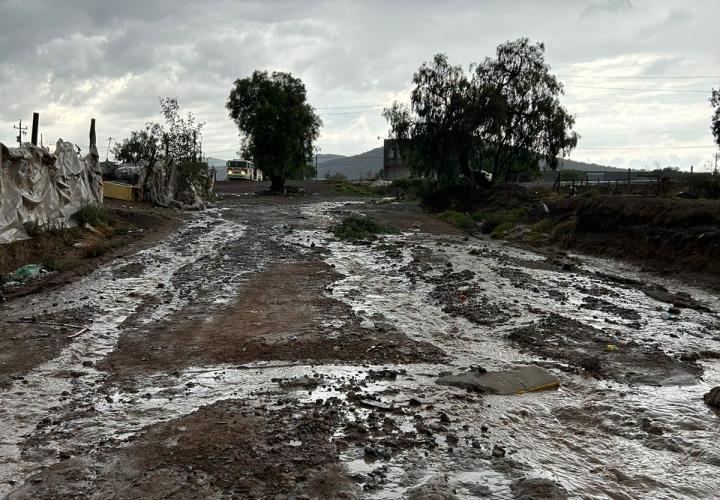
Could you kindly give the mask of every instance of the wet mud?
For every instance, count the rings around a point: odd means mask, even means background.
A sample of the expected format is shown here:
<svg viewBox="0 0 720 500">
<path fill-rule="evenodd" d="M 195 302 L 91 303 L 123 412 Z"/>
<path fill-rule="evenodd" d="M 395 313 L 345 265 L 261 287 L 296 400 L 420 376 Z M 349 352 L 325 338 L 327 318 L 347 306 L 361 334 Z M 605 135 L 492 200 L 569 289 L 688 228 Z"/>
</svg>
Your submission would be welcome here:
<svg viewBox="0 0 720 500">
<path fill-rule="evenodd" d="M 3 305 L 3 343 L 15 335 L 23 343 L 47 331 L 60 339 L 50 353 L 23 367 L 3 372 L 0 438 L 0 494 L 13 498 L 568 498 L 711 498 L 720 494 L 719 416 L 710 405 L 720 381 L 719 299 L 712 294 L 667 277 L 650 276 L 612 262 L 578 256 L 556 259 L 489 239 L 469 238 L 410 204 L 333 198 L 327 194 L 277 198 L 234 192 L 222 197 L 217 208 L 192 215 L 178 230 L 153 247 L 113 261 L 66 287 Z M 561 381 L 556 390 L 519 395 L 481 394 L 437 383 L 444 375 L 472 370 L 509 371 L 529 365 L 538 365 Z M 367 214 L 400 230 L 361 245 L 334 240 L 331 227 L 347 214 Z M 88 330 L 74 337 L 75 330 L 22 322 L 26 317 L 69 322 Z"/>
</svg>

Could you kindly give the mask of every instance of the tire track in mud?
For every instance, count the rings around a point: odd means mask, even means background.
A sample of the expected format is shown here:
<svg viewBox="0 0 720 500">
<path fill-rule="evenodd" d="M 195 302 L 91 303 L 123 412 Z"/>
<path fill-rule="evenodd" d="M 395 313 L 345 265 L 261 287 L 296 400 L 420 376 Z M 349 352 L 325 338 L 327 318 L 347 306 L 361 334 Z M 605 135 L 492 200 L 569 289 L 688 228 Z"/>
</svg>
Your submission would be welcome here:
<svg viewBox="0 0 720 500">
<path fill-rule="evenodd" d="M 441 447 L 444 453 L 418 454 L 410 449 L 381 461 L 382 466 L 368 466 L 356 449 L 343 456 L 346 464 L 371 484 L 375 470 L 382 478 L 372 496 L 387 498 L 412 492 L 411 486 L 427 483 L 437 490 L 438 477 L 444 477 L 444 492 L 472 497 L 465 473 L 498 496 L 511 496 L 509 484 L 528 474 L 553 481 L 571 493 L 634 497 L 676 495 L 702 498 L 720 493 L 713 479 L 720 471 L 717 418 L 702 402 L 702 394 L 720 381 L 720 368 L 715 361 L 704 362 L 685 372 L 696 376 L 705 368 L 704 379 L 688 387 L 656 387 L 595 379 L 549 349 L 541 359 L 534 353 L 521 354 L 507 340 L 508 333 L 557 313 L 588 328 L 611 332 L 596 349 L 604 350 L 608 343 L 624 344 L 628 337 L 654 351 L 672 369 L 684 366 L 678 356 L 689 351 L 720 348 L 712 325 L 718 325 L 718 300 L 709 298 L 711 309 L 683 310 L 680 317 L 667 317 L 668 302 L 660 302 L 642 288 L 622 285 L 589 268 L 584 272 L 566 272 L 543 263 L 543 257 L 488 241 L 470 242 L 417 234 L 384 237 L 372 246 L 356 246 L 334 242 L 311 230 L 305 238 L 331 249 L 327 261 L 347 277 L 334 285 L 332 296 L 349 304 L 367 323 L 384 322 L 413 338 L 434 343 L 451 356 L 450 365 L 500 368 L 532 362 L 564 370 L 563 386 L 559 391 L 513 398 L 488 395 L 471 404 L 452 403 L 458 392 L 440 389 L 429 379 L 403 365 L 409 374 L 386 387 L 381 404 L 407 408 L 407 394 L 422 394 L 422 408 L 395 419 L 401 428 L 414 428 L 417 418 L 437 418 L 438 409 L 447 413 L 454 425 L 451 443 Z M 487 306 L 486 297 L 492 297 L 502 314 L 482 320 L 477 311 L 462 312 L 465 306 Z M 654 370 L 639 357 L 625 362 L 624 371 L 646 370 L 651 378 Z M 606 290 L 603 306 L 587 310 L 596 290 Z M 494 446 L 501 444 L 511 458 L 493 456 Z M 447 442 L 447 429 L 440 428 L 434 435 Z M 438 373 L 445 366 L 423 366 L 423 370 Z M 572 341 L 560 331 L 558 340 L 572 346 Z M 492 438 L 477 431 L 483 427 L 492 428 Z M 528 263 L 520 273 L 514 271 L 522 261 Z M 473 305 L 473 295 L 482 298 Z"/>
<path fill-rule="evenodd" d="M 50 375 L 72 388 L 54 412 L 70 416 L 70 423 L 38 420 L 44 413 L 20 408 L 14 413 L 27 419 L 19 434 L 28 433 L 20 478 L 58 459 L 57 452 L 93 451 L 109 463 L 119 457 L 113 449 L 134 450 L 133 442 L 138 436 L 144 446 L 170 446 L 181 437 L 175 427 L 210 413 L 218 424 L 207 431 L 213 443 L 229 419 L 226 409 L 263 413 L 272 436 L 257 444 L 269 453 L 261 459 L 270 460 L 276 445 L 289 457 L 304 431 L 286 429 L 276 418 L 284 414 L 311 416 L 308 426 L 322 425 L 323 454 L 335 449 L 357 488 L 348 488 L 348 494 L 375 498 L 424 497 L 430 494 L 472 498 L 482 494 L 511 499 L 515 494 L 548 491 L 633 497 L 678 495 L 701 497 L 713 492 L 712 478 L 717 476 L 717 420 L 700 401 L 706 386 L 720 382 L 720 371 L 713 362 L 705 363 L 705 381 L 689 388 L 633 386 L 574 373 L 563 360 L 541 359 L 533 352 L 521 353 L 506 340 L 511 331 L 554 312 L 603 330 L 609 318 L 623 335 L 638 335 L 638 330 L 616 315 L 618 308 L 590 311 L 579 306 L 594 288 L 611 290 L 604 298 L 619 308 L 637 310 L 644 329 L 639 334 L 662 342 L 673 356 L 686 348 L 718 348 L 697 328 L 710 328 L 718 319 L 708 312 L 689 311 L 670 323 L 660 317 L 659 302 L 596 277 L 558 272 L 542 264 L 542 257 L 491 242 L 409 233 L 385 237 L 368 247 L 333 241 L 326 229 L 346 212 L 372 212 L 372 205 L 323 202 L 269 210 L 260 222 L 264 229 L 245 228 L 251 239 L 266 238 L 316 261 L 319 257 L 343 276 L 325 289 L 325 296 L 350 308 L 367 337 L 382 339 L 386 331 L 434 345 L 448 355 L 447 364 L 366 364 L 362 361 L 230 364 L 189 366 L 172 374 L 161 372 L 144 373 L 123 386 L 92 367 L 81 367 L 86 375 L 64 379 L 59 364 Z M 122 328 L 140 328 L 186 316 L 202 318 L 229 305 L 238 287 L 220 255 L 225 245 L 249 248 L 245 242 L 224 241 L 219 226 L 237 229 L 236 222 L 219 221 L 215 233 L 209 224 L 166 245 L 190 261 L 177 263 L 177 270 L 149 297 L 131 297 L 137 316 L 121 319 L 116 312 L 129 304 L 108 301 L 106 340 L 114 345 Z M 515 397 L 470 394 L 434 383 L 439 372 L 475 365 L 499 369 L 534 362 L 560 372 L 564 383 L 559 391 Z M 167 473 L 172 488 L 191 480 L 210 496 L 210 479 L 174 466 L 155 470 L 155 478 Z M 282 476 L 282 491 L 311 492 L 302 469 Z M 488 315 L 462 314 L 462 304 L 478 308 L 490 302 L 502 312 L 502 323 Z M 342 339 L 345 322 L 328 318 L 325 325 Z M 185 465 L 200 465 L 221 475 L 232 469 L 190 460 Z M 86 353 L 79 350 L 63 362 L 76 368 Z M 215 290 L 207 292 L 212 273 L 223 275 Z M 198 254 L 196 246 L 211 246 L 213 258 Z M 91 462 L 85 471 L 91 479 L 100 465 Z M 46 395 L 63 389 L 46 386 L 36 393 Z M 299 385 L 297 389 L 282 389 L 282 380 Z M 261 207 L 234 217 L 254 217 Z M 232 453 L 217 451 L 221 460 L 232 458 Z M 442 312 L 453 297 L 460 303 Z M 156 268 L 146 262 L 139 274 Z M 513 273 L 521 261 L 533 263 Z M 150 439 L 156 431 L 164 443 Z M 273 225 L 271 219 L 294 222 Z M 240 267 L 258 264 L 252 258 Z M 131 475 L 120 487 L 138 478 Z M 28 382 L 36 390 L 39 379 Z"/>
<path fill-rule="evenodd" d="M 168 251 L 159 252 L 150 262 L 124 261 L 111 269 L 102 270 L 75 287 L 85 290 L 100 288 L 113 278 L 131 285 L 117 287 L 107 301 L 126 295 L 132 300 L 121 300 L 119 305 L 94 322 L 107 326 L 105 330 L 94 328 L 88 333 L 104 335 L 105 341 L 101 347 L 95 339 L 77 358 L 94 356 L 71 391 L 64 391 L 56 411 L 60 417 L 44 417 L 43 409 L 23 407 L 17 412 L 30 422 L 39 422 L 36 429 L 17 429 L 16 446 L 25 456 L 11 458 L 15 477 L 24 477 L 46 465 L 53 465 L 29 482 L 50 480 L 69 495 L 79 493 L 72 490 L 72 482 L 55 476 L 58 472 L 91 480 L 106 463 L 111 463 L 113 451 L 117 446 L 126 447 L 151 424 L 181 418 L 194 412 L 202 405 L 213 405 L 223 400 L 244 400 L 271 403 L 261 396 L 276 387 L 276 379 L 297 374 L 338 376 L 358 377 L 364 370 L 332 365 L 314 369 L 311 361 L 297 363 L 289 367 L 257 366 L 258 376 L 252 374 L 255 367 L 218 364 L 217 360 L 205 360 L 206 366 L 193 366 L 203 360 L 179 364 L 173 373 L 140 370 L 121 380 L 96 368 L 107 368 L 108 354 L 116 352 L 117 339 L 128 334 L 152 335 L 159 325 L 200 320 L 222 312 L 238 292 L 238 280 L 245 274 L 255 274 L 271 261 L 303 261 L 283 237 L 290 231 L 287 226 L 267 223 L 273 217 L 288 218 L 286 210 L 265 215 L 261 222 L 246 227 L 218 218 L 209 224 L 190 225 L 167 243 Z M 396 344 L 387 351 L 381 348 L 382 341 L 364 357 L 383 359 L 388 352 L 401 352 Z M 74 370 L 73 362 L 61 355 L 52 367 L 42 367 L 42 373 L 51 375 L 56 365 Z M 28 496 L 42 497 L 43 487 L 23 489 Z M 238 234 L 212 230 L 211 225 L 239 229 Z M 345 324 L 334 324 L 334 320 L 326 322 L 331 329 L 342 330 Z M 223 279 L 218 279 L 218 271 L 229 266 L 236 271 L 221 273 Z M 28 383 L 39 392 L 47 391 L 32 380 Z M 73 464 L 53 463 L 73 456 Z M 162 349 L 163 345 L 153 345 L 150 341 L 146 349 Z M 148 356 L 147 352 L 136 352 L 135 356 Z M 26 400 L 26 395 L 18 392 L 17 397 Z M 92 455 L 95 464 L 85 462 Z M 408 351 L 407 359 L 417 356 Z M 74 468 L 79 459 L 80 469 Z"/>
<path fill-rule="evenodd" d="M 111 419 L 106 419 L 100 407 L 103 396 L 96 391 L 108 376 L 94 366 L 114 349 L 123 321 L 143 303 L 143 295 L 161 295 L 162 301 L 149 311 L 147 321 L 156 321 L 174 310 L 179 310 L 193 298 L 190 290 L 174 287 L 173 280 L 175 274 L 212 255 L 218 244 L 228 239 L 242 237 L 244 226 L 221 219 L 218 211 L 207 211 L 198 215 L 159 245 L 105 266 L 72 284 L 44 295 L 12 302 L 8 312 L 9 317 L 27 316 L 40 311 L 47 316 L 61 313 L 68 304 L 88 308 L 87 331 L 73 340 L 57 357 L 34 369 L 2 393 L 3 402 L 0 415 L 7 424 L 0 427 L 0 495 L 7 493 L 20 479 L 80 450 L 87 451 L 111 439 L 114 425 Z M 126 278 L 115 278 L 114 273 L 133 264 L 137 272 Z"/>
</svg>

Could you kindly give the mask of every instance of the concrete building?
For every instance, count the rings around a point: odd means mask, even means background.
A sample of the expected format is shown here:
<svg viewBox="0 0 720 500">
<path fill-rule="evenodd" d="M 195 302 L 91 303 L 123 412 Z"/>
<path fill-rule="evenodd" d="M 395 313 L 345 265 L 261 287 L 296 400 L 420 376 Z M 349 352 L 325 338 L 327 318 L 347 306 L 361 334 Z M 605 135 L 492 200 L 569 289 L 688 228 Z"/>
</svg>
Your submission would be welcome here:
<svg viewBox="0 0 720 500">
<path fill-rule="evenodd" d="M 385 179 L 390 180 L 407 177 L 411 176 L 408 157 L 406 149 L 403 144 L 395 139 L 387 139 L 384 141 L 383 154 L 383 173 Z"/>
</svg>

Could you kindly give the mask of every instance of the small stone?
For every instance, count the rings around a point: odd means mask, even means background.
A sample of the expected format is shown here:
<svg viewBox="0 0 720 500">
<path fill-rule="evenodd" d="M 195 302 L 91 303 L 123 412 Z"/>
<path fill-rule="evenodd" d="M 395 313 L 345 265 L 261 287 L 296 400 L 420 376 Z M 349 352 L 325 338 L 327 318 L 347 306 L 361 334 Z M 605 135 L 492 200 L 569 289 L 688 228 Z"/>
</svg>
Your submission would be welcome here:
<svg viewBox="0 0 720 500">
<path fill-rule="evenodd" d="M 720 409 L 720 386 L 711 389 L 707 394 L 704 395 L 704 400 L 707 405 L 716 408 Z"/>
</svg>

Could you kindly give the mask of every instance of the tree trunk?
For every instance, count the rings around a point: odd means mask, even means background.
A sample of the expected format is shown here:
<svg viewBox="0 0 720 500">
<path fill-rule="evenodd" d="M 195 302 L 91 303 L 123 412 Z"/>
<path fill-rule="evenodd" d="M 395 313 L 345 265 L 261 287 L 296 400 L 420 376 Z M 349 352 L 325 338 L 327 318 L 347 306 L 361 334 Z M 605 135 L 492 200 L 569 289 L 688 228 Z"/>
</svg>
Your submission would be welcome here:
<svg viewBox="0 0 720 500">
<path fill-rule="evenodd" d="M 470 167 L 468 156 L 463 153 L 462 152 L 459 156 L 460 171 L 470 184 L 473 188 L 477 186 L 476 178 Z"/>
<path fill-rule="evenodd" d="M 270 186 L 271 191 L 276 192 L 282 192 L 284 188 L 285 180 L 286 179 L 282 176 L 271 176 L 271 188 Z"/>
</svg>

